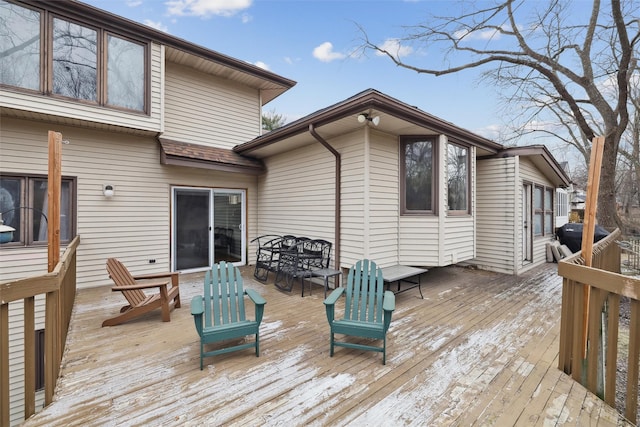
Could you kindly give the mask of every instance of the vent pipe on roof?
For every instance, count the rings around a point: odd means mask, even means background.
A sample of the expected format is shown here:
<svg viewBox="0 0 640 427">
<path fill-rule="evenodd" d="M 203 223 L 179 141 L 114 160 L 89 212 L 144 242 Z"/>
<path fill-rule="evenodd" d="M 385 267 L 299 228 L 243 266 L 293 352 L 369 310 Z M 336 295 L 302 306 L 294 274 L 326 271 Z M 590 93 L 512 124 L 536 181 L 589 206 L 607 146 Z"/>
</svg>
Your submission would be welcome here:
<svg viewBox="0 0 640 427">
<path fill-rule="evenodd" d="M 335 232 L 334 239 L 335 269 L 340 271 L 340 246 L 341 224 L 341 154 L 334 148 L 323 138 L 316 131 L 312 122 L 309 126 L 309 131 L 311 135 L 335 156 L 335 215 L 334 219 L 335 223 L 334 228 Z"/>
</svg>

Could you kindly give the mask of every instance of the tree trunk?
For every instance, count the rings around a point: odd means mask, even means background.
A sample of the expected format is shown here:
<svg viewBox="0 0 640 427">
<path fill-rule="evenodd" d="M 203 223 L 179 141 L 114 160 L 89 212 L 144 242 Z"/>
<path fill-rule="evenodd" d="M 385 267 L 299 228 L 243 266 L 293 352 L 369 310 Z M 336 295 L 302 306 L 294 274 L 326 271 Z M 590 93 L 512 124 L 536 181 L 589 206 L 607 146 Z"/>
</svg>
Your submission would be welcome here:
<svg viewBox="0 0 640 427">
<path fill-rule="evenodd" d="M 606 137 L 603 154 L 601 177 L 598 196 L 597 219 L 598 224 L 609 231 L 613 231 L 616 228 L 623 228 L 617 209 L 615 178 L 615 171 L 617 151 L 617 145 L 615 140 L 615 136 L 610 134 Z"/>
</svg>

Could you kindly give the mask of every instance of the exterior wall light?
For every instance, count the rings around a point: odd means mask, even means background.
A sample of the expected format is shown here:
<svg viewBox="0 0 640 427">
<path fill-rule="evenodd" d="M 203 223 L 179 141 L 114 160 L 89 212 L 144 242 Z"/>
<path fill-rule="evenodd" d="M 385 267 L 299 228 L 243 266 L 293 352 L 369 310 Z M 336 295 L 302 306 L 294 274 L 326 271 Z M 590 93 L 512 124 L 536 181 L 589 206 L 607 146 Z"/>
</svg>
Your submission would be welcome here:
<svg viewBox="0 0 640 427">
<path fill-rule="evenodd" d="M 103 193 L 106 198 L 110 198 L 114 196 L 114 194 L 115 190 L 113 185 L 107 184 L 103 186 Z"/>
<path fill-rule="evenodd" d="M 372 123 L 376 126 L 380 123 L 380 118 L 379 116 L 371 117 L 366 113 L 362 113 L 357 116 L 357 119 L 359 123 L 364 123 L 368 121 Z"/>
</svg>

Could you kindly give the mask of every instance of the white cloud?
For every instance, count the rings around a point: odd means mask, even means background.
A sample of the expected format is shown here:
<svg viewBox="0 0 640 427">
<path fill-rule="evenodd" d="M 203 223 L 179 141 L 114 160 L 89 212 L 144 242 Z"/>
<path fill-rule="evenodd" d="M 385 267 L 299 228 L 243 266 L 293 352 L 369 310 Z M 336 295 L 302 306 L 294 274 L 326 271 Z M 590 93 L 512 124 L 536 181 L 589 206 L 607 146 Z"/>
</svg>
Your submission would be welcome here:
<svg viewBox="0 0 640 427">
<path fill-rule="evenodd" d="M 386 51 L 393 56 L 398 59 L 402 57 L 405 57 L 413 53 L 413 48 L 409 46 L 402 46 L 399 39 L 386 39 L 383 44 L 378 47 Z M 381 56 L 386 55 L 383 53 L 376 50 L 376 55 Z"/>
<path fill-rule="evenodd" d="M 170 15 L 187 16 L 199 16 L 208 17 L 213 15 L 224 16 L 232 16 L 242 10 L 249 8 L 252 4 L 252 0 L 169 0 L 164 3 L 167 7 L 167 11 Z"/>
<path fill-rule="evenodd" d="M 136 7 L 141 5 L 142 4 L 142 0 L 127 0 L 126 3 L 127 6 L 132 7 Z"/>
<path fill-rule="evenodd" d="M 159 21 L 155 22 L 148 19 L 144 19 L 143 23 L 148 26 L 164 32 L 168 33 L 168 27 L 160 22 Z"/>
<path fill-rule="evenodd" d="M 269 66 L 265 63 L 261 61 L 257 61 L 253 64 L 256 66 L 265 70 L 270 70 Z"/>
<path fill-rule="evenodd" d="M 248 23 L 253 20 L 253 18 L 250 14 L 246 13 L 243 13 L 241 17 L 241 20 L 243 24 L 244 24 Z"/>
<path fill-rule="evenodd" d="M 493 140 L 498 140 L 503 132 L 502 126 L 495 124 L 491 125 L 488 125 L 484 127 L 475 130 L 474 132 L 486 138 Z"/>
<path fill-rule="evenodd" d="M 342 53 L 333 51 L 333 46 L 331 42 L 325 42 L 313 49 L 313 56 L 322 62 L 330 62 L 336 60 L 343 59 L 347 56 Z"/>
</svg>

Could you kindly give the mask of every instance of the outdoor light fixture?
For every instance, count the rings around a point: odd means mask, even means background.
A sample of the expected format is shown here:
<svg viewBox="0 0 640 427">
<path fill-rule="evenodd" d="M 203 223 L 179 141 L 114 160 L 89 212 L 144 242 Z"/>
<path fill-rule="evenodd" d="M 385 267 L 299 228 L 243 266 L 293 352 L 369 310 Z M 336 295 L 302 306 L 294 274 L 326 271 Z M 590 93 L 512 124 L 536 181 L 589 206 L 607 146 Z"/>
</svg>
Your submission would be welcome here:
<svg viewBox="0 0 640 427">
<path fill-rule="evenodd" d="M 362 113 L 357 116 L 357 119 L 359 123 L 364 123 L 368 121 L 372 123 L 376 126 L 380 123 L 380 118 L 379 116 L 371 117 L 366 113 Z"/>
<path fill-rule="evenodd" d="M 114 196 L 114 188 L 112 185 L 108 184 L 107 184 L 103 186 L 103 193 L 106 198 L 110 198 Z"/>
<path fill-rule="evenodd" d="M 2 244 L 10 242 L 13 240 L 13 233 L 16 229 L 10 226 L 6 225 L 4 225 L 2 218 L 2 214 L 0 214 L 0 244 Z"/>
</svg>

